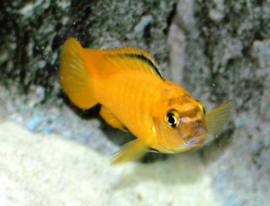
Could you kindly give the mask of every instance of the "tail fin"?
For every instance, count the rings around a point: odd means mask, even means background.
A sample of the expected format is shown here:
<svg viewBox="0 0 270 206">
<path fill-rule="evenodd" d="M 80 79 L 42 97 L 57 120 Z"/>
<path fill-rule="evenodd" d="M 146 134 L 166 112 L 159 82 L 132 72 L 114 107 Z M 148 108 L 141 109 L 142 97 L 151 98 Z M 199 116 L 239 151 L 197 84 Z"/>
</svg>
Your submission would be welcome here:
<svg viewBox="0 0 270 206">
<path fill-rule="evenodd" d="M 62 49 L 60 56 L 60 78 L 61 84 L 65 92 L 66 92 L 73 103 L 80 108 L 87 109 L 97 104 L 97 100 L 93 96 L 91 85 L 91 75 L 85 64 L 85 63 L 82 57 L 83 49 L 79 42 L 73 38 L 69 38 L 65 43 Z"/>
</svg>

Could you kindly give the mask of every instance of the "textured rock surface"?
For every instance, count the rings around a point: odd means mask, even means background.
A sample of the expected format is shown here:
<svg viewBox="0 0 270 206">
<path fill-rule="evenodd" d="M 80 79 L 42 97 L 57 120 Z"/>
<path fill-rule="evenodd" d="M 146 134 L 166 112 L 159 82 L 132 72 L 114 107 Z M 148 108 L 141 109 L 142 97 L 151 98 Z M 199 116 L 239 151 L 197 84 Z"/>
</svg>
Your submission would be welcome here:
<svg viewBox="0 0 270 206">
<path fill-rule="evenodd" d="M 221 134 L 221 138 L 200 150 L 203 159 L 209 166 L 208 172 L 212 175 L 213 186 L 222 200 L 224 205 L 268 205 L 270 201 L 270 144 L 269 126 L 270 120 L 270 85 L 270 48 L 269 44 L 270 38 L 270 4 L 266 1 L 253 2 L 249 1 L 216 1 L 180 1 L 177 7 L 177 15 L 173 21 L 185 35 L 185 65 L 182 70 L 182 78 L 179 83 L 184 85 L 195 97 L 202 100 L 207 108 L 211 108 L 211 102 L 216 105 L 229 99 L 235 99 L 236 107 L 235 125 L 237 130 L 229 130 Z"/>
<path fill-rule="evenodd" d="M 13 85 L 15 79 L 21 92 L 29 92 L 32 86 L 38 85 L 44 88 L 45 92 L 44 98 L 48 99 L 49 97 L 56 98 L 59 93 L 58 74 L 58 54 L 61 47 L 66 39 L 71 36 L 77 38 L 83 46 L 95 48 L 111 48 L 123 46 L 132 46 L 139 47 L 149 52 L 158 59 L 164 69 L 168 65 L 169 47 L 166 41 L 166 32 L 169 26 L 167 20 L 174 7 L 176 1 L 156 1 L 154 0 L 146 2 L 140 1 L 72 1 L 64 0 L 60 1 L 40 0 L 34 2 L 29 0 L 24 1 L 17 0 L 13 1 L 5 1 L 1 2 L 1 12 L 0 23 L 1 27 L 0 62 L 2 74 L 0 78 L 2 83 L 9 85 Z"/>
<path fill-rule="evenodd" d="M 93 147 L 105 153 L 112 153 L 118 147 L 106 147 L 110 142 L 105 144 L 88 137 L 95 133 L 96 124 L 87 123 L 88 128 L 78 122 L 74 124 L 77 131 L 74 135 L 74 126 L 69 127 L 70 122 L 64 123 L 64 118 L 77 119 L 76 115 L 72 118 L 69 113 L 61 115 L 52 115 L 56 118 L 51 119 L 48 107 L 56 107 L 63 106 L 63 99 L 69 106 L 69 100 L 63 96 L 58 79 L 58 54 L 65 40 L 71 36 L 77 38 L 83 46 L 94 48 L 111 48 L 123 46 L 130 46 L 139 47 L 149 52 L 158 60 L 166 76 L 169 76 L 168 64 L 170 47 L 167 42 L 167 35 L 171 17 L 176 5 L 176 0 L 167 2 L 153 1 L 146 2 L 142 1 L 71 1 L 67 0 L 57 1 L 44 0 L 30 1 L 15 0 L 10 2 L 6 1 L 0 3 L 0 23 L 1 27 L 0 36 L 0 65 L 1 71 L 0 82 L 8 88 L 7 92 L 2 93 L 2 99 L 9 100 L 10 118 L 23 124 L 30 129 L 36 131 L 49 131 L 60 132 L 72 138 L 85 139 Z M 102 124 L 109 137 L 117 135 L 126 136 L 130 139 L 135 137 L 110 129 L 107 125 Z M 83 113 L 71 105 L 73 112 L 85 119 L 93 118 L 93 110 Z M 123 141 L 120 137 L 116 142 Z M 61 114 L 67 110 L 60 110 Z"/>
<path fill-rule="evenodd" d="M 223 205 L 268 205 L 270 194 L 270 138 L 269 133 L 270 111 L 270 1 L 248 1 L 244 0 L 234 1 L 215 0 L 203 1 L 196 0 L 166 1 L 64 1 L 38 0 L 34 1 L 0 2 L 0 54 L 1 84 L 7 88 L 1 92 L 0 106 L 8 108 L 0 114 L 20 123 L 35 131 L 58 132 L 67 137 L 76 138 L 103 152 L 110 154 L 118 148 L 106 139 L 113 136 L 132 138 L 132 136 L 111 129 L 97 119 L 98 109 L 82 112 L 73 107 L 61 92 L 57 77 L 58 53 L 63 43 L 68 36 L 76 37 L 86 47 L 95 47 L 109 48 L 121 46 L 134 46 L 139 47 L 151 53 L 161 65 L 166 77 L 172 76 L 173 80 L 184 87 L 196 98 L 204 102 L 208 110 L 230 99 L 235 99 L 236 111 L 235 122 L 214 141 L 198 151 L 212 178 L 212 186 Z M 68 124 L 65 120 L 73 119 L 74 123 Z M 65 107 L 67 103 L 72 111 Z M 56 109 L 61 106 L 61 110 Z"/>
</svg>

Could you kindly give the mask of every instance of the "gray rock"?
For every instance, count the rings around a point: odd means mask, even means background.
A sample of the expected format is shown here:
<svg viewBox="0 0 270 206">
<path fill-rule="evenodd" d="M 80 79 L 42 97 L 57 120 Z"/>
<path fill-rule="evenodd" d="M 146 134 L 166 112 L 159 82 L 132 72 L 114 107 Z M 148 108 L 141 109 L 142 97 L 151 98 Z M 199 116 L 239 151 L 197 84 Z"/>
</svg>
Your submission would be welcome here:
<svg viewBox="0 0 270 206">
<path fill-rule="evenodd" d="M 236 104 L 235 126 L 230 125 L 228 130 L 221 133 L 219 138 L 198 151 L 202 154 L 202 159 L 209 166 L 208 171 L 212 176 L 212 183 L 217 195 L 225 205 L 269 205 L 270 183 L 269 172 L 270 165 L 269 129 L 270 97 L 269 93 L 270 71 L 270 55 L 269 39 L 270 29 L 269 25 L 270 19 L 270 7 L 268 2 L 224 1 L 209 1 L 205 2 L 199 1 L 180 1 L 178 5 L 178 15 L 175 21 L 185 35 L 186 45 L 184 70 L 181 66 L 183 76 L 181 81 L 191 94 L 204 102 L 208 110 L 230 99 L 234 99 Z M 178 71 L 177 67 L 170 69 Z"/>
<path fill-rule="evenodd" d="M 71 1 L 65 0 L 54 2 L 44 0 L 34 1 L 14 1 L 0 2 L 1 11 L 0 18 L 1 29 L 0 34 L 0 66 L 1 70 L 0 83 L 7 88 L 1 97 L 8 102 L 9 113 L 7 115 L 11 119 L 24 125 L 31 130 L 36 131 L 61 133 L 68 138 L 78 139 L 103 152 L 111 154 L 119 148 L 101 134 L 100 139 L 96 140 L 93 135 L 105 132 L 109 138 L 116 133 L 120 140 L 112 140 L 116 142 L 123 142 L 124 137 L 132 138 L 132 135 L 127 135 L 109 128 L 102 120 L 98 119 L 101 123 L 100 128 L 91 121 L 85 120 L 86 126 L 79 117 L 87 119 L 97 117 L 98 109 L 83 112 L 74 107 L 62 92 L 58 78 L 58 64 L 59 52 L 65 40 L 69 37 L 76 37 L 84 47 L 99 48 L 109 48 L 130 46 L 138 47 L 151 53 L 158 61 L 166 76 L 169 77 L 168 63 L 170 47 L 167 42 L 167 34 L 171 22 L 168 20 L 176 5 L 176 0 L 167 2 L 151 1 L 146 2 L 142 1 Z M 73 112 L 68 111 L 65 107 L 66 103 L 72 108 Z M 60 106 L 60 114 L 51 111 Z M 73 123 L 68 120 L 72 119 Z"/>
</svg>

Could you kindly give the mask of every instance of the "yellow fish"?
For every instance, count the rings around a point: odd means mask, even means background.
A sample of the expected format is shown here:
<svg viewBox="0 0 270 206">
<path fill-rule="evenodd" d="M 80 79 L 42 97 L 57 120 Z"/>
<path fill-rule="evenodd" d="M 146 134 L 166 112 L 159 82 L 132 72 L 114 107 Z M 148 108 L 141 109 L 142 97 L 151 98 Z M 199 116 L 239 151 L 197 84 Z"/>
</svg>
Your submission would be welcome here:
<svg viewBox="0 0 270 206">
<path fill-rule="evenodd" d="M 93 49 L 83 48 L 74 38 L 70 38 L 65 42 L 60 55 L 60 79 L 62 87 L 74 104 L 80 108 L 85 109 L 90 108 L 99 103 L 102 104 L 100 114 L 107 123 L 116 128 L 133 133 L 138 138 L 123 146 L 115 155 L 112 160 L 112 164 L 138 159 L 147 152 L 153 149 L 162 153 L 176 153 L 186 151 L 201 146 L 205 141 L 208 133 L 216 133 L 220 131 L 231 117 L 233 113 L 233 107 L 232 100 L 226 103 L 206 114 L 203 104 L 197 100 L 193 99 L 190 94 L 181 87 L 173 82 L 166 79 L 161 75 L 160 70 L 155 60 L 148 53 L 136 48 L 123 48 L 108 50 Z"/>
</svg>

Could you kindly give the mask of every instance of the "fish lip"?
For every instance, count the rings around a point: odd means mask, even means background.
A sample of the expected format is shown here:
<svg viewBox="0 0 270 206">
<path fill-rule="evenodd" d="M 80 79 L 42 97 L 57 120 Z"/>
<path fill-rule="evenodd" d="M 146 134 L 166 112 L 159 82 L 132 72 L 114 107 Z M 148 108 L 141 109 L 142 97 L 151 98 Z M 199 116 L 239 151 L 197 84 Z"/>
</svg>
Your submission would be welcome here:
<svg viewBox="0 0 270 206">
<path fill-rule="evenodd" d="M 205 129 L 204 131 L 199 133 L 200 134 L 192 135 L 185 141 L 184 145 L 187 147 L 198 147 L 202 145 L 206 140 L 207 136 L 207 132 Z M 193 143 L 192 140 L 195 140 Z M 194 138 L 195 137 L 197 138 Z"/>
<path fill-rule="evenodd" d="M 188 139 L 192 137 L 196 137 L 194 136 L 199 137 L 203 135 L 208 131 L 205 130 L 207 129 L 201 128 L 197 130 L 191 135 L 190 136 Z"/>
<path fill-rule="evenodd" d="M 181 150 L 189 148 L 190 149 L 195 148 L 200 146 L 206 141 L 207 135 L 208 132 L 204 129 L 202 127 L 199 133 L 197 131 L 193 133 L 193 134 L 186 138 L 184 144 L 180 145 L 178 148 L 178 150 Z M 192 142 L 190 141 L 195 140 L 195 142 Z M 195 137 L 197 138 L 194 138 Z"/>
</svg>

